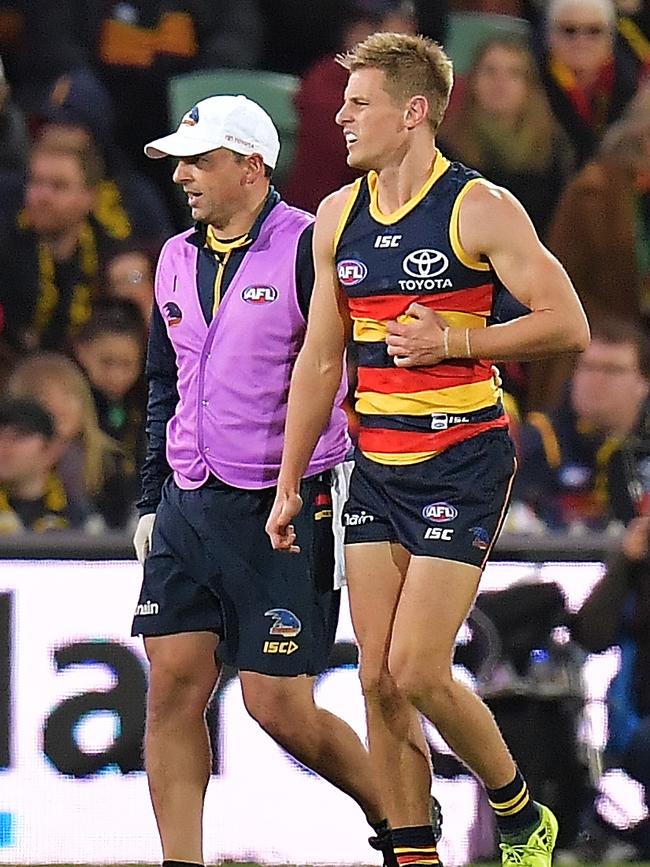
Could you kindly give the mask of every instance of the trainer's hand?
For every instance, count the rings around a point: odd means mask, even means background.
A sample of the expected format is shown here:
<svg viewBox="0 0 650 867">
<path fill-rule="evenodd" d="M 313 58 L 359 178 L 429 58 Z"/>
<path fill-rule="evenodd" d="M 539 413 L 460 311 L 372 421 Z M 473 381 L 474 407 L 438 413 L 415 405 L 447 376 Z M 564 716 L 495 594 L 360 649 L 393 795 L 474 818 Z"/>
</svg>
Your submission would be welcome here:
<svg viewBox="0 0 650 867">
<path fill-rule="evenodd" d="M 266 525 L 266 531 L 269 536 L 273 549 L 281 551 L 287 551 L 291 553 L 300 553 L 300 547 L 295 544 L 296 536 L 292 521 L 299 513 L 303 504 L 302 499 L 297 492 L 278 492 Z"/>
<path fill-rule="evenodd" d="M 133 538 L 133 544 L 138 561 L 143 564 L 151 549 L 151 543 L 153 528 L 155 520 L 155 513 L 151 513 L 140 516 Z"/>
<path fill-rule="evenodd" d="M 402 324 L 396 321 L 388 321 L 386 341 L 388 354 L 392 356 L 396 366 L 401 367 L 430 366 L 437 364 L 445 357 L 443 338 L 443 331 L 447 325 L 444 319 L 436 313 L 423 305 L 415 302 L 409 306 L 404 315 L 410 317 L 412 321 Z"/>
</svg>

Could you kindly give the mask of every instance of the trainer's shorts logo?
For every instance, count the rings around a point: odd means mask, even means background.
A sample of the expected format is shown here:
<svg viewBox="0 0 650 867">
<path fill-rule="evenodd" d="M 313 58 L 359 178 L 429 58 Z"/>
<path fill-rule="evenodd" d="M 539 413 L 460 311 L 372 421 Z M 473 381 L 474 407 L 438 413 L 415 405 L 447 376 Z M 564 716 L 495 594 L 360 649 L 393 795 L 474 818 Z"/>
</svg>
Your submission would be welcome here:
<svg viewBox="0 0 650 867">
<path fill-rule="evenodd" d="M 299 649 L 299 645 L 295 642 L 290 640 L 288 641 L 264 641 L 263 653 L 268 654 L 279 654 L 290 655 L 294 652 Z"/>
<path fill-rule="evenodd" d="M 269 630 L 269 634 L 282 636 L 286 638 L 292 638 L 296 636 L 300 633 L 302 627 L 301 622 L 297 616 L 289 610 L 280 608 L 276 608 L 266 611 L 264 616 L 273 617 L 273 624 Z M 266 652 L 281 652 L 279 651 L 265 651 Z"/>
<path fill-rule="evenodd" d="M 425 519 L 433 523 L 446 523 L 454 520 L 458 515 L 458 510 L 452 505 L 445 502 L 436 502 L 423 507 L 422 514 Z"/>
</svg>

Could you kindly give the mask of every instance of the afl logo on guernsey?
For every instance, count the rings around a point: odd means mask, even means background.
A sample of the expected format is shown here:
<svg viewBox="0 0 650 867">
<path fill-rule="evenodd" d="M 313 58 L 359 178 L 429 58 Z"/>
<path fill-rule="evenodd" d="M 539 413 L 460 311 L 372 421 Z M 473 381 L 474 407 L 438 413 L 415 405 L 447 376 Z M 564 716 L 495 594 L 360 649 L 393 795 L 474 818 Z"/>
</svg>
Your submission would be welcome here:
<svg viewBox="0 0 650 867">
<path fill-rule="evenodd" d="M 278 297 L 278 291 L 275 287 L 266 285 L 253 285 L 245 288 L 242 292 L 242 299 L 249 304 L 260 305 L 274 302 Z"/>
<path fill-rule="evenodd" d="M 458 516 L 458 511 L 454 506 L 444 502 L 437 502 L 423 507 L 422 514 L 424 518 L 433 523 L 446 523 L 454 520 Z"/>
<path fill-rule="evenodd" d="M 439 251 L 432 249 L 419 249 L 408 254 L 403 261 L 403 269 L 405 273 L 413 277 L 420 278 L 431 278 L 436 277 L 443 273 L 449 267 L 449 261 L 446 255 Z"/>
<path fill-rule="evenodd" d="M 368 272 L 367 266 L 362 262 L 358 260 L 343 260 L 337 264 L 337 272 L 340 283 L 344 286 L 352 286 L 357 284 L 364 280 Z"/>
</svg>

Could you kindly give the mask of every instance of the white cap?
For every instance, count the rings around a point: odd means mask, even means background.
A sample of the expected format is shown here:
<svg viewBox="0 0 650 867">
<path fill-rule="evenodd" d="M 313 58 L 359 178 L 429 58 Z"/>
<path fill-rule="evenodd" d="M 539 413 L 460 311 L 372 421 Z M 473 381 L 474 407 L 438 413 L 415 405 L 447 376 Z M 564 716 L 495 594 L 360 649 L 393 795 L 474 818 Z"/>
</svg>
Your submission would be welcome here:
<svg viewBox="0 0 650 867">
<path fill-rule="evenodd" d="M 176 132 L 148 143 L 144 148 L 145 155 L 156 160 L 165 156 L 182 157 L 194 156 L 223 147 L 244 155 L 259 154 L 270 168 L 276 167 L 280 146 L 278 133 L 271 118 L 264 109 L 255 102 L 242 95 L 217 95 L 200 101 L 184 115 Z"/>
</svg>

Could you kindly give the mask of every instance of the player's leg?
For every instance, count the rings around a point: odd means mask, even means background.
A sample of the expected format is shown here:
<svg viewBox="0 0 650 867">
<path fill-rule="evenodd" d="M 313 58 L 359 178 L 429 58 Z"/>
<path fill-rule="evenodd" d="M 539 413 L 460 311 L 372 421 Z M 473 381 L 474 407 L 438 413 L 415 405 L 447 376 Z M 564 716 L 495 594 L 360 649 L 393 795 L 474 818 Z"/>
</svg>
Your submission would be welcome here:
<svg viewBox="0 0 650 867">
<path fill-rule="evenodd" d="M 439 820 L 433 823 L 430 808 L 431 768 L 429 751 L 420 724 L 419 715 L 397 688 L 388 668 L 388 657 L 394 617 L 409 559 L 406 549 L 397 544 L 389 506 L 382 494 L 383 477 L 393 470 L 373 464 L 358 455 L 343 516 L 346 529 L 346 565 L 353 623 L 360 648 L 360 676 L 366 705 L 369 747 L 374 768 L 384 796 L 392 832 L 395 860 L 403 864 L 435 865 L 439 863 L 436 846 L 439 835 Z"/>
<path fill-rule="evenodd" d="M 452 657 L 457 632 L 472 607 L 483 566 L 498 534 L 507 505 L 515 466 L 513 448 L 506 434 L 497 430 L 460 444 L 414 470 L 406 468 L 396 475 L 392 497 L 399 505 L 400 533 L 412 555 L 395 616 L 389 656 L 389 668 L 401 692 L 436 726 L 447 743 L 485 784 L 502 839 L 505 863 L 539 867 L 548 866 L 557 831 L 556 821 L 550 812 L 534 803 L 489 710 L 474 693 L 452 678 Z"/>
<path fill-rule="evenodd" d="M 271 737 L 301 763 L 327 780 L 352 798 L 362 809 L 369 823 L 375 828 L 385 816 L 380 800 L 379 790 L 374 779 L 367 751 L 354 730 L 343 720 L 315 703 L 313 690 L 315 678 L 307 676 L 279 677 L 242 670 L 240 677 L 244 702 L 249 713 Z"/>
<path fill-rule="evenodd" d="M 346 545 L 346 565 L 352 620 L 360 652 L 359 672 L 366 709 L 369 747 L 376 775 L 383 795 L 391 827 L 420 826 L 429 823 L 429 796 L 431 789 L 431 773 L 430 756 L 417 711 L 398 690 L 388 668 L 388 651 L 395 612 L 410 555 L 400 546 L 385 541 Z"/>
<path fill-rule="evenodd" d="M 211 771 L 211 754 L 209 736 L 205 719 L 205 709 L 217 682 L 219 673 L 214 656 L 218 638 L 212 633 L 200 632 L 145 638 L 145 646 L 150 665 L 145 734 L 145 762 L 151 797 L 162 845 L 164 860 L 203 864 L 202 838 L 203 803 Z"/>
</svg>

